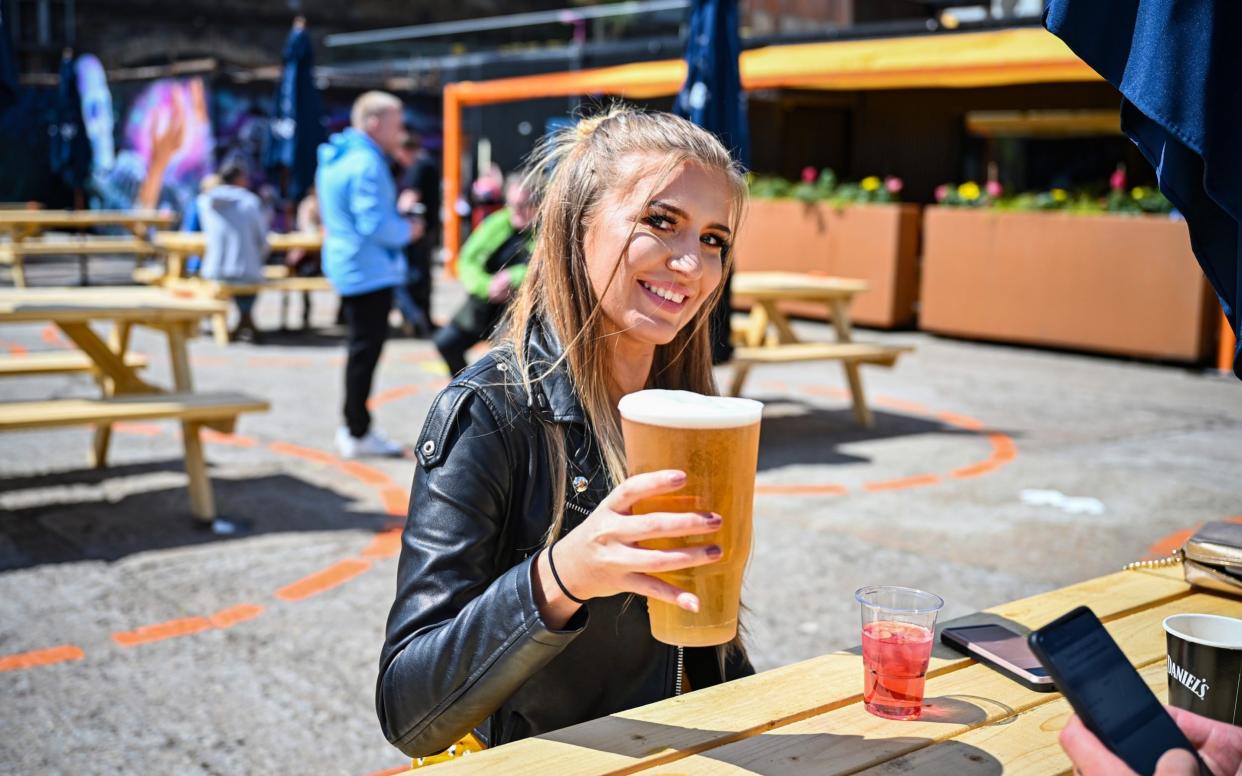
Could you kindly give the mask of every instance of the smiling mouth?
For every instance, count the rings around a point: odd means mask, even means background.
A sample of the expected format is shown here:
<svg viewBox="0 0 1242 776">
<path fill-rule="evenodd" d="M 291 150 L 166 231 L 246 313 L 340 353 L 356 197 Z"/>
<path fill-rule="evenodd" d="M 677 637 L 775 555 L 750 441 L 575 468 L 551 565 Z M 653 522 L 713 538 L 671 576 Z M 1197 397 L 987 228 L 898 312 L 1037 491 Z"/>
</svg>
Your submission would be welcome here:
<svg viewBox="0 0 1242 776">
<path fill-rule="evenodd" d="M 669 303 L 673 305 L 680 305 L 684 303 L 687 297 L 684 295 L 675 293 L 667 289 L 656 287 L 640 280 L 639 284 L 649 293 L 661 300 Z"/>
</svg>

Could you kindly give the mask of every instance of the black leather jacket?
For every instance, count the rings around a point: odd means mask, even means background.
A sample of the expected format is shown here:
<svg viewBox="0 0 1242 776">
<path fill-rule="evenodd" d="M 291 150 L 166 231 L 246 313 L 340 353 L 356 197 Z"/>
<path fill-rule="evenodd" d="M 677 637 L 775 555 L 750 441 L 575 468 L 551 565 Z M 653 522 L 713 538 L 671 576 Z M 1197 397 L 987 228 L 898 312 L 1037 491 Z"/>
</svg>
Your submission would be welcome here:
<svg viewBox="0 0 1242 776">
<path fill-rule="evenodd" d="M 625 595 L 589 600 L 560 631 L 547 628 L 535 605 L 530 566 L 551 523 L 553 487 L 536 414 L 566 426 L 569 469 L 565 531 L 584 521 L 610 489 L 572 383 L 565 371 L 552 372 L 528 397 L 520 385 L 510 356 L 497 349 L 461 373 L 434 401 L 417 444 L 418 461 L 399 561 L 396 596 L 387 624 L 377 689 L 377 712 L 386 738 L 410 757 L 440 752 L 471 731 L 490 747 L 671 697 L 676 689 L 678 649 L 652 639 L 644 599 Z M 683 661 L 691 687 L 698 689 L 755 672 L 741 655 L 721 662 L 713 648 L 685 648 Z M 536 325 L 528 342 L 528 364 L 551 363 L 561 354 L 555 338 Z"/>
</svg>

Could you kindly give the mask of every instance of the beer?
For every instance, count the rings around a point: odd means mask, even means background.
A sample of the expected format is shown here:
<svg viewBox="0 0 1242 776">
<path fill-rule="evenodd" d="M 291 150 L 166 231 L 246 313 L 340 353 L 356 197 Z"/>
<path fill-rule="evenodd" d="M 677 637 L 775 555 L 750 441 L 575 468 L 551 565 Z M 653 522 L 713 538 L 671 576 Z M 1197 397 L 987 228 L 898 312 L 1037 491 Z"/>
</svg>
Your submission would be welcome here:
<svg viewBox="0 0 1242 776">
<path fill-rule="evenodd" d="M 671 468 L 686 472 L 687 484 L 677 492 L 638 501 L 632 508 L 634 515 L 656 512 L 716 512 L 724 518 L 722 528 L 715 533 L 644 541 L 641 546 L 653 549 L 669 549 L 717 543 L 723 551 L 719 560 L 708 565 L 655 575 L 665 581 L 698 596 L 701 610 L 696 614 L 669 603 L 648 599 L 648 607 L 653 636 L 661 642 L 683 646 L 708 646 L 726 643 L 736 636 L 740 591 L 752 541 L 752 509 L 762 404 L 753 400 L 708 396 L 682 391 L 645 390 L 622 397 L 620 407 L 629 475 Z"/>
</svg>

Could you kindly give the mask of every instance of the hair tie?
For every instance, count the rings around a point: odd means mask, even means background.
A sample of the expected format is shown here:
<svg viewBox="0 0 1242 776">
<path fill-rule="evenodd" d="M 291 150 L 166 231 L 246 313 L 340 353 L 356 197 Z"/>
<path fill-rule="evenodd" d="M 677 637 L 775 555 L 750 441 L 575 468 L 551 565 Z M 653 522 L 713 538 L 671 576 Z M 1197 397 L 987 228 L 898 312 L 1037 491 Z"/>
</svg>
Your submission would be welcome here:
<svg viewBox="0 0 1242 776">
<path fill-rule="evenodd" d="M 547 554 L 551 571 L 555 581 L 563 594 L 570 600 L 580 605 L 585 605 L 587 601 L 574 596 L 567 588 L 560 578 L 555 566 L 552 551 L 556 544 L 554 543 L 547 548 Z"/>
</svg>

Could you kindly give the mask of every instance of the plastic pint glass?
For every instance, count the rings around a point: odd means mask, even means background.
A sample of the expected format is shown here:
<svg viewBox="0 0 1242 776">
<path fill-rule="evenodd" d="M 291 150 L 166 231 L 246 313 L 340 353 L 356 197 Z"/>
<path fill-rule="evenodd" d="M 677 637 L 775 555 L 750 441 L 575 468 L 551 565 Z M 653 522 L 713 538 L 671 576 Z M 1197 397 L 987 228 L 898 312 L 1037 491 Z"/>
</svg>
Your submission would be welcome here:
<svg viewBox="0 0 1242 776">
<path fill-rule="evenodd" d="M 639 501 L 632 508 L 634 515 L 658 512 L 715 512 L 723 517 L 721 530 L 708 534 L 645 541 L 642 546 L 654 549 L 669 549 L 697 545 L 718 544 L 723 552 L 719 560 L 708 565 L 659 574 L 658 578 L 698 596 L 701 610 L 695 614 L 667 602 L 647 600 L 653 636 L 661 642 L 683 646 L 707 646 L 727 643 L 736 636 L 740 591 L 752 540 L 752 510 L 762 404 L 753 400 L 708 396 L 682 391 L 646 390 L 624 396 L 619 402 L 629 475 L 674 468 L 686 472 L 687 484 L 678 492 Z"/>
</svg>

